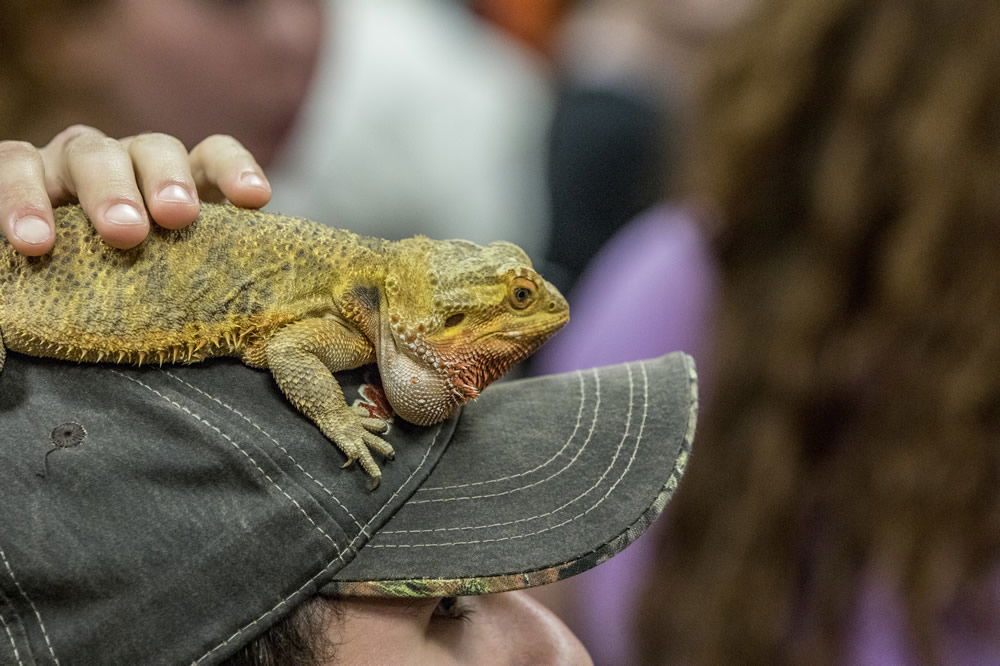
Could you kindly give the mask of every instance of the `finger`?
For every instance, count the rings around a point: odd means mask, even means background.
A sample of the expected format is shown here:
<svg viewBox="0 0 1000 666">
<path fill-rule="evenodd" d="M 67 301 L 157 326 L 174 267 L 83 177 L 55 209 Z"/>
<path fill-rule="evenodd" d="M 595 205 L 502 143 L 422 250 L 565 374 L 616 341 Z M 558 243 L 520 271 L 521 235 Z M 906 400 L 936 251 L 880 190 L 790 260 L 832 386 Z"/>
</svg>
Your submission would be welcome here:
<svg viewBox="0 0 1000 666">
<path fill-rule="evenodd" d="M 38 149 L 28 143 L 15 141 L 2 141 L 0 145 L 0 227 L 14 249 L 23 255 L 36 256 L 44 254 L 52 248 L 54 240 L 52 211 L 48 194 L 45 187 L 44 163 Z"/>
<path fill-rule="evenodd" d="M 248 150 L 232 137 L 224 135 L 214 135 L 205 139 L 192 150 L 190 155 L 191 169 L 201 197 L 206 200 L 218 200 L 225 198 L 237 206 L 252 208 L 262 207 L 270 200 L 271 188 L 261 168 Z"/>
<path fill-rule="evenodd" d="M 197 217 L 199 210 L 196 185 L 193 178 L 186 148 L 178 139 L 162 133 L 148 133 L 120 140 L 132 160 L 135 176 L 149 213 L 153 220 L 162 226 L 173 229 L 187 226 Z"/>
<path fill-rule="evenodd" d="M 96 129 L 87 125 L 77 124 L 69 127 L 59 133 L 46 145 L 40 151 L 45 167 L 45 186 L 52 206 L 57 206 L 67 203 L 76 202 L 75 192 L 71 190 L 65 179 L 66 146 L 71 141 L 82 135 L 87 135 L 98 138 L 105 137 L 103 133 Z"/>
<path fill-rule="evenodd" d="M 149 223 L 145 207 L 135 178 L 131 157 L 119 141 L 94 133 L 83 132 L 65 142 L 58 166 L 62 167 L 59 175 L 67 190 L 77 198 L 98 232 L 109 245 L 120 248 L 129 248 L 139 244 L 148 235 Z"/>
</svg>

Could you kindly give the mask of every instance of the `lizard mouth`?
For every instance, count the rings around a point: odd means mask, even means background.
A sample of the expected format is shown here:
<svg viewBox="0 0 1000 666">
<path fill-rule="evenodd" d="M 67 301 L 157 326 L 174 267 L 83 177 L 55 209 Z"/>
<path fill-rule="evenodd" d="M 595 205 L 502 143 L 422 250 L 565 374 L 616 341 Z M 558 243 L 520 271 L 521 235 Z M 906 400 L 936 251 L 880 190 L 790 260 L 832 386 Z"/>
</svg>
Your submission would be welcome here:
<svg viewBox="0 0 1000 666">
<path fill-rule="evenodd" d="M 552 334 L 562 326 L 568 318 L 555 318 L 535 326 L 514 331 L 495 331 L 476 337 L 442 345 L 429 342 L 421 335 L 394 327 L 385 309 L 379 312 L 379 339 L 376 348 L 376 357 L 387 398 L 394 411 L 403 419 L 419 425 L 430 425 L 445 420 L 461 405 L 476 398 L 485 387 L 502 376 L 516 363 L 526 358 Z"/>
</svg>

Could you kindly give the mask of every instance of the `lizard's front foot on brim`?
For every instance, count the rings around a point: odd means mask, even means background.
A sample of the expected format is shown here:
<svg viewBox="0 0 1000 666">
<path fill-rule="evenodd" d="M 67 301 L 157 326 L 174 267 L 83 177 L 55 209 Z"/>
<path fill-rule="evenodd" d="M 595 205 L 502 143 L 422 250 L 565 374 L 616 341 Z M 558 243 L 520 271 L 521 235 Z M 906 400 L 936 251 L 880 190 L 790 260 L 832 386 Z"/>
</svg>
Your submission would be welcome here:
<svg viewBox="0 0 1000 666">
<path fill-rule="evenodd" d="M 348 467 L 357 461 L 370 478 L 368 485 L 369 490 L 375 490 L 380 482 L 382 471 L 372 455 L 372 450 L 390 461 L 394 456 L 394 449 L 388 442 L 368 431 L 385 432 L 388 424 L 381 419 L 360 417 L 355 411 L 347 410 L 336 414 L 329 418 L 316 421 L 322 431 L 348 458 L 342 467 Z"/>
</svg>

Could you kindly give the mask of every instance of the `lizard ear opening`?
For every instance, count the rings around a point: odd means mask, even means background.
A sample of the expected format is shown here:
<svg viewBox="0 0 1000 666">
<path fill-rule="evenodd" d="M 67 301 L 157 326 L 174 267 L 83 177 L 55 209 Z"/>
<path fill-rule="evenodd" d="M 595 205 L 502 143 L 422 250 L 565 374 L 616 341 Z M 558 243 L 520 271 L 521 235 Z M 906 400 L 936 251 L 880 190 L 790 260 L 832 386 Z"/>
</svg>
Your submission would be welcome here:
<svg viewBox="0 0 1000 666">
<path fill-rule="evenodd" d="M 464 313 L 456 313 L 451 315 L 445 320 L 444 325 L 445 328 L 450 328 L 456 326 L 462 322 L 465 317 Z"/>
</svg>

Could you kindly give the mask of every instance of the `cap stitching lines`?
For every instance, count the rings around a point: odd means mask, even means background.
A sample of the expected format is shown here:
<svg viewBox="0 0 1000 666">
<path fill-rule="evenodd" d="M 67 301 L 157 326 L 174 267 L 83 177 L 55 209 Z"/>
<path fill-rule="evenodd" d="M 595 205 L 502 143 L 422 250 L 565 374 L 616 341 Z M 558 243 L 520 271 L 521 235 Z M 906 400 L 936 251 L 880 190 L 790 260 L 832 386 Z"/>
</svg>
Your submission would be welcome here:
<svg viewBox="0 0 1000 666">
<path fill-rule="evenodd" d="M 461 484 L 421 488 L 417 490 L 416 494 L 431 491 L 449 490 L 505 481 L 521 477 L 543 468 L 560 456 L 569 444 L 575 437 L 577 431 L 580 427 L 585 399 L 584 392 L 585 386 L 582 372 L 578 370 L 574 374 L 579 378 L 579 404 L 577 418 L 573 431 L 561 448 L 548 459 L 532 468 L 513 475 L 492 479 Z M 597 394 L 599 399 L 599 378 L 596 378 L 596 369 L 592 369 L 591 373 L 595 375 L 598 386 Z"/>
<path fill-rule="evenodd" d="M 29 604 L 37 620 L 45 641 L 49 653 L 56 664 L 59 665 L 59 660 L 55 654 L 48 634 L 44 623 L 36 606 L 33 601 L 24 590 L 17 579 L 11 566 L 2 548 L 0 548 L 0 557 L 11 579 L 14 583 L 19 593 Z M 7 627 L 6 622 L 4 622 L 5 629 Z"/>
<path fill-rule="evenodd" d="M 24 663 L 21 658 L 13 636 L 9 626 L 1 613 L 0 616 L 0 623 L 3 627 L 10 643 L 12 647 L 14 656 L 19 666 L 24 666 Z"/>
<path fill-rule="evenodd" d="M 290 454 L 286 448 L 271 435 L 239 410 L 229 405 L 215 396 L 210 394 L 168 371 L 160 371 L 164 374 L 219 404 L 244 420 L 262 434 L 284 453 L 288 460 L 329 496 L 351 519 L 356 527 L 361 528 L 359 521 L 347 507 L 343 505 L 337 496 L 309 472 Z"/>
<path fill-rule="evenodd" d="M 250 461 L 260 474 L 291 502 L 319 533 L 323 536 L 333 545 L 335 552 L 340 553 L 340 549 L 335 541 L 305 510 L 296 499 L 292 497 L 262 469 L 255 459 L 236 441 L 216 426 L 197 414 L 141 381 L 115 370 L 110 370 L 115 374 L 139 385 L 171 404 L 191 417 L 216 432 L 245 456 Z"/>
<path fill-rule="evenodd" d="M 373 548 L 401 548 L 470 545 L 499 542 L 530 537 L 557 529 L 588 514 L 599 506 L 606 500 L 629 471 L 636 456 L 642 439 L 648 408 L 648 377 L 646 372 L 645 363 L 640 363 L 644 382 L 643 391 L 643 412 L 632 453 L 624 470 L 598 501 L 580 513 L 554 525 L 533 532 L 489 539 L 484 539 L 443 543 L 399 544 L 369 544 Z M 630 365 L 626 365 L 629 379 L 629 411 L 626 418 L 626 428 L 616 450 L 613 458 L 599 479 L 587 490 L 558 508 L 540 515 L 522 519 L 513 522 L 526 521 L 548 516 L 576 502 L 597 487 L 615 464 L 630 431 L 633 401 L 633 379 Z M 481 527 L 469 528 L 480 529 Z"/>
<path fill-rule="evenodd" d="M 616 536 L 605 541 L 587 553 L 559 563 L 544 565 L 532 570 L 522 570 L 514 574 L 478 575 L 468 575 L 452 578 L 415 579 L 409 578 L 374 581 L 343 581 L 337 586 L 354 594 L 370 596 L 372 590 L 384 584 L 417 582 L 425 585 L 421 588 L 423 592 L 432 595 L 450 595 L 481 594 L 484 588 L 500 591 L 530 587 L 552 581 L 553 572 L 562 579 L 587 570 L 620 552 L 650 526 L 662 512 L 677 488 L 691 450 L 698 410 L 697 387 L 697 375 L 691 358 L 685 356 L 683 363 L 687 371 L 688 395 L 687 424 L 684 437 L 673 463 L 669 477 L 644 512 Z M 360 582 L 362 587 L 355 586 Z"/>
<path fill-rule="evenodd" d="M 501 496 L 528 489 L 551 480 L 573 466 L 579 457 L 589 445 L 597 423 L 601 405 L 600 380 L 599 376 L 595 371 L 595 403 L 593 409 L 593 418 L 585 440 L 570 460 L 560 468 L 548 476 L 525 485 L 498 492 L 471 496 L 465 496 L 438 498 L 410 501 L 408 505 L 448 502 L 482 499 Z M 575 426 L 573 431 L 559 452 L 561 452 L 576 435 L 577 430 Z M 581 393 L 581 407 L 583 402 L 583 398 Z M 508 478 L 514 478 L 521 475 L 516 475 Z"/>
<path fill-rule="evenodd" d="M 297 595 L 328 571 L 338 560 L 342 562 L 345 554 L 352 551 L 358 540 L 397 496 L 410 482 L 413 478 L 424 466 L 441 432 L 442 424 L 437 429 L 420 462 L 413 470 L 407 478 L 383 504 L 380 508 L 353 538 L 346 548 L 317 573 L 296 590 L 287 596 L 257 618 L 236 631 L 229 637 L 207 652 L 193 663 L 202 662 L 213 653 L 230 643 L 248 629 L 262 620 L 282 606 L 287 604 L 288 600 Z"/>
<path fill-rule="evenodd" d="M 634 460 L 641 442 L 648 409 L 648 379 L 644 363 L 640 363 L 644 381 L 643 412 L 639 430 L 636 436 L 634 447 L 628 463 L 618 478 L 597 502 L 582 512 L 561 522 L 534 532 L 495 538 L 443 543 L 403 544 L 369 544 L 374 548 L 401 548 L 468 545 L 506 541 L 534 536 L 559 528 L 588 514 L 602 504 L 629 471 Z M 525 521 L 548 516 L 575 502 L 589 493 L 604 479 L 616 461 L 630 430 L 633 401 L 633 379 L 630 365 L 626 365 L 629 379 L 629 411 L 626 417 L 626 428 L 615 452 L 614 457 L 600 477 L 590 488 L 560 507 L 544 514 L 519 520 Z"/>
</svg>

